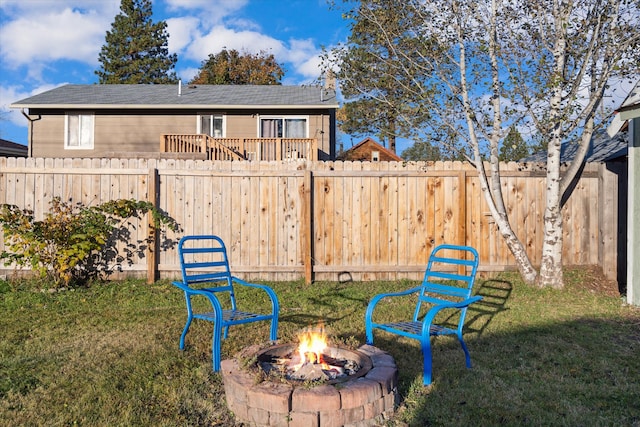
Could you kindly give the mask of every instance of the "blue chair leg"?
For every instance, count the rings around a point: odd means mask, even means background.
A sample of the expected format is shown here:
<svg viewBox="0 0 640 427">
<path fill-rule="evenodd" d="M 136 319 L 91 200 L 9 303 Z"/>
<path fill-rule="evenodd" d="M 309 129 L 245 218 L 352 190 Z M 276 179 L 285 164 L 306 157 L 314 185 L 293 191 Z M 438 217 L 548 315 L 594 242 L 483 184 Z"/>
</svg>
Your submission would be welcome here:
<svg viewBox="0 0 640 427">
<path fill-rule="evenodd" d="M 374 340 L 373 333 L 373 329 L 369 323 L 367 322 L 365 326 L 366 332 L 366 344 L 369 345 L 373 345 Z"/>
<path fill-rule="evenodd" d="M 272 319 L 271 323 L 270 336 L 270 340 L 272 341 L 276 341 L 277 339 L 278 318 L 277 315 L 276 317 L 275 315 Z"/>
<path fill-rule="evenodd" d="M 472 367 L 470 356 L 470 354 L 461 334 L 458 334 L 458 339 L 460 343 L 465 355 L 467 369 Z"/>
<path fill-rule="evenodd" d="M 190 315 L 187 320 L 186 324 L 181 335 L 180 340 L 179 346 L 180 350 L 184 350 L 185 342 L 185 338 L 188 331 L 193 318 Z"/>
<path fill-rule="evenodd" d="M 423 384 L 426 386 L 430 385 L 432 381 L 432 360 L 431 347 L 430 336 L 425 339 L 421 340 L 421 347 L 423 355 Z"/>
<path fill-rule="evenodd" d="M 221 329 L 220 322 L 216 322 L 214 325 L 212 344 L 212 358 L 213 372 L 219 372 L 221 365 L 221 333 L 222 333 Z M 224 328 L 228 330 L 228 327 Z"/>
</svg>

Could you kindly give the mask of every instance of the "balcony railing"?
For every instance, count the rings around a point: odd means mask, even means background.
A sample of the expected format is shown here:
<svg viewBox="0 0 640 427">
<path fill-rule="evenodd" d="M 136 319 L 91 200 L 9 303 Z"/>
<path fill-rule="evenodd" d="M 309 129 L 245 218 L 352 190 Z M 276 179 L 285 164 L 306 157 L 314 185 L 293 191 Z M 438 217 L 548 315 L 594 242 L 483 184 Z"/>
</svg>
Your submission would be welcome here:
<svg viewBox="0 0 640 427">
<path fill-rule="evenodd" d="M 185 154 L 194 153 L 204 153 L 207 160 L 277 160 L 298 159 L 317 160 L 317 140 L 313 138 L 216 138 L 203 134 L 161 134 L 160 152 Z"/>
</svg>

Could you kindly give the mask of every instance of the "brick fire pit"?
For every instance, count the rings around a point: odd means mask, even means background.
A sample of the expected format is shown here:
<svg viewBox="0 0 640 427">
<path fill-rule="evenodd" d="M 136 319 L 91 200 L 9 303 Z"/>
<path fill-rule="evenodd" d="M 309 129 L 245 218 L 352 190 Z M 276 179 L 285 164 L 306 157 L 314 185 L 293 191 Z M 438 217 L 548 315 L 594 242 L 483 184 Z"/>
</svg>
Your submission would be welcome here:
<svg viewBox="0 0 640 427">
<path fill-rule="evenodd" d="M 388 354 L 373 346 L 363 345 L 357 351 L 371 359 L 371 368 L 364 376 L 351 378 L 339 383 L 321 385 L 310 387 L 285 381 L 279 382 L 266 381 L 256 384 L 256 375 L 249 370 L 241 368 L 237 359 L 222 360 L 221 371 L 224 383 L 227 405 L 234 414 L 237 421 L 253 426 L 321 427 L 346 426 L 375 426 L 381 424 L 393 414 L 397 391 L 397 369 L 394 359 Z M 241 352 L 242 357 L 252 356 L 260 350 L 255 346 L 251 346 Z"/>
</svg>

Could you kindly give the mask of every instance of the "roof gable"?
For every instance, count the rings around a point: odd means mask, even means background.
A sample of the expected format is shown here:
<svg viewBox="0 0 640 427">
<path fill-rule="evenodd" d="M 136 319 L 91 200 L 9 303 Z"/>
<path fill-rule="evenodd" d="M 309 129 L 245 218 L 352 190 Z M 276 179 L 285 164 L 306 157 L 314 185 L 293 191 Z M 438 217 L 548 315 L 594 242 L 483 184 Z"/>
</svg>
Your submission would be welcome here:
<svg viewBox="0 0 640 427">
<path fill-rule="evenodd" d="M 340 157 L 341 160 L 362 161 L 371 161 L 371 151 L 380 151 L 380 161 L 402 161 L 402 158 L 390 150 L 384 147 L 376 141 L 369 137 L 367 137 L 354 146 L 344 152 Z"/>
</svg>

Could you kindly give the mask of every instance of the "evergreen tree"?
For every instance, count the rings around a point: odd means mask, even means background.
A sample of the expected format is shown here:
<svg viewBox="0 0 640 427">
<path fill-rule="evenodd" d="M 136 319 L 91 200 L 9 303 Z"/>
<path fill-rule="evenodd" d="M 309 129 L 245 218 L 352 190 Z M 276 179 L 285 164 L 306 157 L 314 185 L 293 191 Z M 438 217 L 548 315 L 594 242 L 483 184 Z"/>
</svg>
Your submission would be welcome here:
<svg viewBox="0 0 640 427">
<path fill-rule="evenodd" d="M 167 46 L 169 36 L 166 30 L 167 24 L 163 21 L 152 23 L 152 5 L 151 0 L 121 0 L 120 12 L 115 18 L 110 31 L 106 32 L 105 42 L 99 55 L 100 68 L 95 72 L 99 77 L 99 84 L 158 84 L 173 83 L 178 80 L 173 70 L 177 61 L 177 54 L 169 54 Z"/>
<path fill-rule="evenodd" d="M 399 8 L 397 0 L 361 0 L 355 8 L 344 13 L 345 17 L 352 20 L 351 33 L 346 43 L 324 54 L 324 67 L 338 69 L 336 75 L 345 99 L 343 120 L 338 122 L 342 132 L 356 136 L 374 135 L 394 153 L 396 137 L 414 138 L 428 112 L 420 107 L 419 98 L 425 95 L 411 92 L 411 80 L 407 75 L 428 77 L 429 72 L 422 60 L 424 46 L 417 42 L 414 29 L 419 23 L 415 14 L 404 13 L 407 9 Z"/>
<path fill-rule="evenodd" d="M 284 72 L 281 65 L 277 62 L 273 54 L 266 54 L 266 52 L 261 52 L 257 54 L 245 53 L 240 53 L 235 49 L 230 50 L 224 49 L 216 54 L 210 54 L 207 60 L 203 61 L 200 69 L 198 73 L 190 83 L 195 84 L 228 84 L 241 85 L 245 84 L 264 85 L 279 85 Z"/>
<path fill-rule="evenodd" d="M 409 161 L 438 161 L 442 159 L 442 156 L 438 147 L 434 146 L 430 143 L 425 141 L 418 141 L 412 146 L 403 151 L 401 156 L 404 160 Z"/>
<path fill-rule="evenodd" d="M 500 150 L 499 161 L 517 161 L 526 157 L 530 154 L 528 146 L 515 126 L 512 126 L 502 144 Z"/>
</svg>

